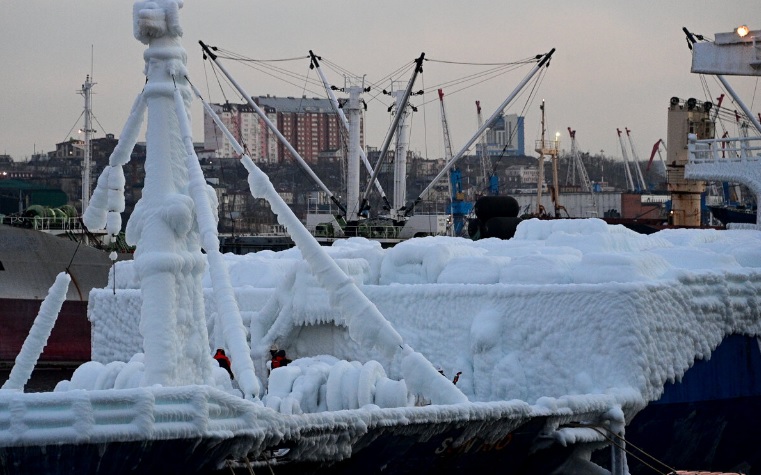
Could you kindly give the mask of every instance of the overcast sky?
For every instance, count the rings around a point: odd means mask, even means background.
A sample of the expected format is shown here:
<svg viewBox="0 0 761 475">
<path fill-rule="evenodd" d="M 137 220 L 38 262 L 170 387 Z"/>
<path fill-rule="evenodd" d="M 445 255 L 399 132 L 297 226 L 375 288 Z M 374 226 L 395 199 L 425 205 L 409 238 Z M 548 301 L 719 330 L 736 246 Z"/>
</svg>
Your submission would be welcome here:
<svg viewBox="0 0 761 475">
<path fill-rule="evenodd" d="M 540 133 L 539 103 L 545 98 L 548 134 L 562 133 L 562 147 L 570 148 L 566 127 L 576 128 L 580 150 L 620 157 L 621 152 L 615 128 L 629 127 L 641 159 L 647 159 L 653 144 L 666 136 L 666 112 L 671 96 L 708 100 L 698 75 L 690 73 L 691 58 L 681 27 L 711 37 L 745 23 L 753 29 L 761 29 L 758 0 L 601 0 L 500 2 L 481 0 L 311 0 L 256 1 L 252 0 L 187 0 L 181 14 L 191 79 L 216 103 L 224 99 L 208 65 L 204 66 L 198 40 L 256 59 L 305 58 L 277 64 L 315 80 L 306 57 L 310 49 L 332 62 L 375 83 L 425 52 L 429 60 L 478 63 L 507 63 L 557 49 L 534 100 L 527 105 L 525 93 L 506 112 L 519 113 L 527 106 L 525 133 L 527 153 Z M 84 101 L 77 93 L 90 69 L 93 50 L 95 137 L 110 133 L 119 136 L 134 99 L 143 86 L 143 45 L 132 37 L 132 0 L 28 0 L 5 2 L 0 23 L 2 46 L 0 74 L 0 151 L 20 160 L 36 152 L 53 150 L 56 143 L 78 134 Z M 478 128 L 474 102 L 480 99 L 487 119 L 531 68 L 525 67 L 458 92 L 453 85 L 444 99 L 455 153 Z M 419 109 L 412 119 L 412 148 L 433 159 L 443 155 L 440 113 L 436 93 L 412 99 Z M 285 82 L 229 60 L 225 63 L 251 95 L 318 96 L 319 88 Z M 377 92 L 367 94 L 367 144 L 381 146 L 389 123 L 386 96 L 371 100 Z M 428 61 L 415 89 L 426 88 L 486 69 Z M 756 78 L 728 77 L 731 84 L 756 114 L 761 108 Z M 194 104 L 194 141 L 203 141 L 201 106 Z M 332 84 L 343 86 L 343 78 L 326 66 L 325 72 Z M 714 77 L 706 80 L 713 99 L 721 92 Z M 240 99 L 226 90 L 228 100 Z M 407 81 L 407 72 L 396 79 Z"/>
</svg>

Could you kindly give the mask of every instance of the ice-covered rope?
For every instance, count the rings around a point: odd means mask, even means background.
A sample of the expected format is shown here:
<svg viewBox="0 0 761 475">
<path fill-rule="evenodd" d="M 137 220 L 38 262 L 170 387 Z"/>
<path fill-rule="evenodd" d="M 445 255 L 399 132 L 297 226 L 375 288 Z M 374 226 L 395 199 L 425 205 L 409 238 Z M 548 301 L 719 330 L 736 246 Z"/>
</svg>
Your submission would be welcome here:
<svg viewBox="0 0 761 475">
<path fill-rule="evenodd" d="M 117 144 L 109 158 L 109 164 L 100 175 L 89 205 L 83 216 L 83 222 L 89 230 L 106 229 L 108 234 L 113 236 L 119 233 L 122 227 L 121 214 L 125 208 L 124 188 L 125 184 L 125 179 L 122 166 L 128 162 L 137 140 L 145 116 L 146 102 L 142 93 L 136 98 Z"/>
<path fill-rule="evenodd" d="M 251 358 L 245 330 L 226 266 L 219 250 L 219 241 L 216 222 L 213 216 L 208 194 L 209 188 L 205 180 L 193 146 L 191 129 L 181 92 L 176 88 L 174 92 L 175 111 L 178 119 L 186 152 L 189 183 L 189 193 L 194 203 L 202 246 L 206 252 L 209 264 L 210 275 L 218 313 L 221 317 L 225 343 L 230 353 L 233 372 L 237 376 L 237 381 L 247 398 L 254 399 L 258 397 L 260 387 Z"/>
<path fill-rule="evenodd" d="M 46 297 L 41 304 L 40 309 L 16 359 L 8 379 L 3 385 L 2 389 L 22 390 L 29 379 L 53 329 L 58 315 L 65 300 L 71 278 L 66 272 L 62 272 L 57 275 L 55 282 L 50 288 Z"/>
<path fill-rule="evenodd" d="M 278 193 L 265 173 L 260 170 L 235 139 L 213 110 L 201 96 L 198 90 L 191 84 L 195 94 L 202 100 L 205 109 L 228 139 L 231 145 L 241 155 L 241 161 L 249 173 L 248 183 L 253 197 L 266 199 L 280 224 L 284 226 L 303 256 L 320 285 L 328 291 L 332 304 L 343 311 L 350 337 L 364 346 L 384 351 L 389 357 L 402 356 L 402 373 L 412 390 L 422 394 L 427 388 L 434 388 L 433 394 L 423 394 L 435 404 L 450 404 L 467 402 L 467 397 L 445 377 L 439 373 L 425 357 L 404 343 L 402 338 L 369 299 L 364 295 L 351 278 L 347 276 L 308 231 Z"/>
</svg>

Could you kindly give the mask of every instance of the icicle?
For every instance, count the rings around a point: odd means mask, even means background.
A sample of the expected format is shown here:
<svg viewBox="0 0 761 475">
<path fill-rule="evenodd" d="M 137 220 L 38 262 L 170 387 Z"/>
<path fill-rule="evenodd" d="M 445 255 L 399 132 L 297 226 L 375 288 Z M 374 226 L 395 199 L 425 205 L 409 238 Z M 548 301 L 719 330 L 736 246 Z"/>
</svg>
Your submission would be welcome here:
<svg viewBox="0 0 761 475">
<path fill-rule="evenodd" d="M 29 379 L 50 335 L 58 315 L 65 300 L 71 278 L 66 272 L 60 272 L 56 278 L 55 282 L 50 288 L 48 294 L 41 304 L 40 310 L 20 351 L 16 358 L 8 380 L 3 384 L 2 389 L 11 389 L 22 390 Z"/>
<path fill-rule="evenodd" d="M 88 229 L 93 230 L 106 228 L 109 234 L 116 235 L 121 231 L 121 212 L 125 210 L 124 199 L 124 191 L 125 181 L 122 166 L 128 162 L 141 128 L 146 108 L 146 103 L 142 93 L 136 98 L 117 145 L 109 158 L 109 164 L 103 171 L 99 177 L 90 202 L 83 216 L 83 222 Z"/>
</svg>

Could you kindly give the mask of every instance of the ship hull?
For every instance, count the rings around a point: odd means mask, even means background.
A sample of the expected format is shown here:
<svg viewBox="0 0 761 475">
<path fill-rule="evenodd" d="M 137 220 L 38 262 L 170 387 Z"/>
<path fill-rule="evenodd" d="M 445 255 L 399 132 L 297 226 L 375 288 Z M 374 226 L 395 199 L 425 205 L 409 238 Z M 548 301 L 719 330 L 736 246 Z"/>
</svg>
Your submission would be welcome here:
<svg viewBox="0 0 761 475">
<path fill-rule="evenodd" d="M 708 206 L 713 216 L 723 224 L 726 225 L 730 223 L 737 223 L 756 224 L 756 212 L 757 211 L 745 208 L 738 208 L 726 206 Z"/>
<path fill-rule="evenodd" d="M 82 362 L 90 360 L 91 336 L 91 325 L 87 318 L 87 302 L 79 301 L 65 301 L 62 307 L 45 348 L 40 357 L 40 361 L 47 362 Z M 19 353 L 40 308 L 41 301 L 26 299 L 0 299 L 0 351 L 0 361 L 13 361 Z"/>
<path fill-rule="evenodd" d="M 67 272 L 71 279 L 62 308 L 40 360 L 44 362 L 82 362 L 90 359 L 91 347 L 91 326 L 86 315 L 90 289 L 106 287 L 111 266 L 111 260 L 106 252 L 68 239 L 32 229 L 19 228 L 0 224 L 0 364 L 14 361 L 57 275 L 62 272 Z"/>
<path fill-rule="evenodd" d="M 638 447 L 672 468 L 729 472 L 741 471 L 747 475 L 761 475 L 761 453 L 758 449 L 758 442 L 761 438 L 761 354 L 757 338 L 733 335 L 724 340 L 716 349 L 709 360 L 699 360 L 686 373 L 681 382 L 667 385 L 660 400 L 650 404 L 636 415 L 626 429 L 626 437 L 634 454 L 643 457 L 632 447 Z M 630 455 L 628 461 L 632 475 L 654 473 Z M 650 463 L 654 462 L 644 457 Z"/>
</svg>

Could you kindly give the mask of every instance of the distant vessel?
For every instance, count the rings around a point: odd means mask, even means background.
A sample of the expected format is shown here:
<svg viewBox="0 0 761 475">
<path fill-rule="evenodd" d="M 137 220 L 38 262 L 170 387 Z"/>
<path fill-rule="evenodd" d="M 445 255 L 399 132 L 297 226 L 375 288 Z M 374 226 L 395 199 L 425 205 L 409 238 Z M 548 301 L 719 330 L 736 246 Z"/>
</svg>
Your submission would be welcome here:
<svg viewBox="0 0 761 475">
<path fill-rule="evenodd" d="M 735 223 L 756 224 L 757 210 L 751 207 L 746 207 L 726 205 L 709 205 L 708 207 L 712 215 L 724 225 Z"/>
<path fill-rule="evenodd" d="M 51 283 L 58 272 L 68 271 L 74 285 L 69 289 L 60 316 L 60 323 L 55 328 L 41 357 L 42 362 L 79 363 L 90 360 L 90 324 L 87 318 L 87 306 L 91 288 L 101 288 L 107 283 L 111 262 L 106 252 L 87 246 L 80 246 L 77 242 L 42 231 L 0 224 L 0 329 L 0 362 L 10 363 L 19 352 Z"/>
</svg>

